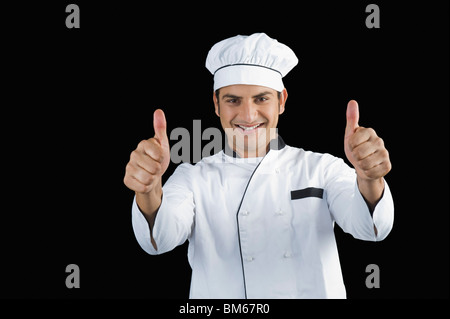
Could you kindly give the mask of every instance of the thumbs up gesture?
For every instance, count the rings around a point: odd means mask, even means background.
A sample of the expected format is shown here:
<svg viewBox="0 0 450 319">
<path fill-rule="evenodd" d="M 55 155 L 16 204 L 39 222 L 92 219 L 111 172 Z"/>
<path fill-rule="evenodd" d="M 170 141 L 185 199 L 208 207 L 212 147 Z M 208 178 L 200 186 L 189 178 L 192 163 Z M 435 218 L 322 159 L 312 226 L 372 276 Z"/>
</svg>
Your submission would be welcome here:
<svg viewBox="0 0 450 319">
<path fill-rule="evenodd" d="M 137 193 L 146 194 L 151 192 L 157 188 L 161 192 L 161 178 L 167 169 L 170 161 L 170 150 L 169 143 L 166 131 L 166 119 L 163 111 L 159 109 L 154 112 L 153 123 L 155 133 L 154 137 L 140 142 L 135 150 L 130 154 L 130 160 L 127 165 L 124 180 L 126 186 Z"/>
<path fill-rule="evenodd" d="M 353 100 L 348 103 L 346 116 L 347 118 L 344 141 L 344 149 L 347 158 L 354 167 L 358 176 L 358 181 L 372 181 L 379 180 L 391 170 L 391 164 L 388 152 L 384 145 L 383 141 L 372 128 L 366 128 L 359 126 L 359 110 L 357 102 Z"/>
</svg>

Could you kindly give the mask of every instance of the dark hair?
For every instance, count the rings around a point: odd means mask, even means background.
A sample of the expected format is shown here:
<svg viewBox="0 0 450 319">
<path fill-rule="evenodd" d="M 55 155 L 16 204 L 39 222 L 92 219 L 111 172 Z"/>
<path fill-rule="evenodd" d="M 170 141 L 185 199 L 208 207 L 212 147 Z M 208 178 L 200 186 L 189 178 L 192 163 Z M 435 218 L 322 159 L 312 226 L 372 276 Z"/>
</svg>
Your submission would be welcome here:
<svg viewBox="0 0 450 319">
<path fill-rule="evenodd" d="M 219 104 L 219 100 L 220 88 L 216 90 L 215 93 L 217 101 Z"/>
</svg>

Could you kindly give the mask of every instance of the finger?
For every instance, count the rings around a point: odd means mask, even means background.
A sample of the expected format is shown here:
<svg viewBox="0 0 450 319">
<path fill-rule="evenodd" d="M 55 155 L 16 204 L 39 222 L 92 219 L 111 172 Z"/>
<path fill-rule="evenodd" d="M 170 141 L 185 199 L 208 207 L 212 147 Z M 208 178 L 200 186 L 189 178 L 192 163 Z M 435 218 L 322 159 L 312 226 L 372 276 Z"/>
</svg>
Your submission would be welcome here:
<svg viewBox="0 0 450 319">
<path fill-rule="evenodd" d="M 358 160 L 358 161 L 363 159 L 371 155 L 376 152 L 377 148 L 371 143 L 366 142 L 359 145 L 352 150 L 352 154 L 354 159 Z"/>
<path fill-rule="evenodd" d="M 162 147 L 158 141 L 154 138 L 150 138 L 149 140 L 144 140 L 139 143 L 137 148 L 138 152 L 147 155 L 148 158 L 152 160 L 157 162 L 161 162 L 163 159 L 163 152 Z"/>
<path fill-rule="evenodd" d="M 141 193 L 146 193 L 150 191 L 151 190 L 151 186 L 149 185 L 145 185 L 140 182 L 137 180 L 131 177 L 127 178 L 126 176 L 126 179 L 124 181 L 125 185 L 130 189 L 136 192 Z"/>
<path fill-rule="evenodd" d="M 354 148 L 353 148 L 352 152 L 353 156 L 356 160 L 361 160 L 367 157 L 384 148 L 384 143 L 382 139 L 378 137 L 374 138 L 374 140 L 371 136 L 366 142 L 361 143 Z"/>
<path fill-rule="evenodd" d="M 144 185 L 150 185 L 153 180 L 155 176 L 149 172 L 138 165 L 134 164 L 128 164 L 126 168 L 126 174 L 132 178 L 138 181 Z"/>
<path fill-rule="evenodd" d="M 167 134 L 166 130 L 167 130 L 166 126 L 167 126 L 164 112 L 160 109 L 158 109 L 154 112 L 153 123 L 155 134 L 155 136 L 163 147 L 168 147 L 169 145 Z"/>
<path fill-rule="evenodd" d="M 133 176 L 134 172 L 134 168 L 129 165 L 127 165 L 126 169 L 126 173 L 123 181 L 126 186 L 130 189 L 136 192 L 143 193 L 145 193 L 149 191 L 151 186 L 145 184 L 141 182 Z"/>
<path fill-rule="evenodd" d="M 358 127 L 355 131 L 354 134 L 349 137 L 348 138 L 348 143 L 350 147 L 351 150 L 353 150 L 360 145 L 364 143 L 375 139 L 378 137 L 375 131 L 371 128 Z"/>
<path fill-rule="evenodd" d="M 364 170 L 369 170 L 373 168 L 386 162 L 389 162 L 389 158 L 388 151 L 385 149 L 381 150 L 379 150 L 370 155 L 363 159 L 358 161 L 358 162 L 357 166 Z"/>
<path fill-rule="evenodd" d="M 160 150 L 158 154 L 154 154 L 150 152 L 145 151 L 146 145 L 150 144 L 149 141 L 143 141 L 138 145 L 138 149 L 132 152 L 130 156 L 130 160 L 129 165 L 142 168 L 151 174 L 158 174 L 161 169 L 161 163 L 151 157 L 159 157 L 163 158 L 159 155 L 162 151 Z M 161 149 L 161 145 L 157 145 L 155 149 Z M 157 141 L 153 143 L 158 143 Z M 151 155 L 147 154 L 150 153 Z"/>
<path fill-rule="evenodd" d="M 144 170 L 149 174 L 156 176 L 161 174 L 162 168 L 161 163 L 157 162 L 145 154 L 144 153 L 142 160 L 140 160 L 134 165 L 140 169 Z"/>
<path fill-rule="evenodd" d="M 154 138 L 150 138 L 152 139 L 147 140 L 147 143 L 144 143 L 144 152 L 155 161 L 159 163 L 163 161 L 164 150 L 163 152 L 162 145 Z"/>
<path fill-rule="evenodd" d="M 355 131 L 359 126 L 358 121 L 359 123 L 359 109 L 358 104 L 355 100 L 351 100 L 348 104 L 347 106 L 346 117 L 347 120 L 345 132 L 345 137 L 350 137 Z"/>
<path fill-rule="evenodd" d="M 382 177 L 383 177 L 387 174 L 388 174 L 392 167 L 390 161 L 386 161 L 379 164 L 369 169 L 363 171 L 366 176 L 371 179 L 376 179 Z"/>
</svg>

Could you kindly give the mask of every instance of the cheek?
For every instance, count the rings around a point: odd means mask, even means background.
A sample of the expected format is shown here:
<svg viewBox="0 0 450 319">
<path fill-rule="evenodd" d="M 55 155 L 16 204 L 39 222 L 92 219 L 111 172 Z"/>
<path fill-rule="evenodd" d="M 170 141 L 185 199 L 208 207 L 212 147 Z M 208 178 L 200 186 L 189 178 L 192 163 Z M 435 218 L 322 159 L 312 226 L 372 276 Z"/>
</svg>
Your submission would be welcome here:
<svg viewBox="0 0 450 319">
<path fill-rule="evenodd" d="M 229 117 L 224 114 L 224 112 L 221 112 L 220 115 L 220 121 L 223 127 L 230 127 L 232 126 L 230 122 L 232 120 Z"/>
<path fill-rule="evenodd" d="M 279 115 L 278 112 L 278 104 L 276 107 L 272 107 L 269 112 L 266 112 L 261 115 L 267 120 L 269 126 L 272 127 L 276 127 L 278 120 Z"/>
<path fill-rule="evenodd" d="M 223 128 L 226 128 L 230 127 L 229 121 L 226 121 L 222 115 L 220 118 L 220 121 Z"/>
<path fill-rule="evenodd" d="M 228 109 L 229 108 L 222 108 L 221 106 L 220 113 L 220 119 L 223 126 L 230 127 L 232 126 L 231 121 L 235 118 L 237 114 L 236 114 Z"/>
</svg>

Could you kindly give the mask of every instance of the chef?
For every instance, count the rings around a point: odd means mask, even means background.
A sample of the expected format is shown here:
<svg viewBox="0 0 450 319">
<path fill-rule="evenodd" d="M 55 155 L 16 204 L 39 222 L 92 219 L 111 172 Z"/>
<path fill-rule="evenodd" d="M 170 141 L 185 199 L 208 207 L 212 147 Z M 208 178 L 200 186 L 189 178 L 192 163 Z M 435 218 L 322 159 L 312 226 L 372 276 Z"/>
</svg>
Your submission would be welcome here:
<svg viewBox="0 0 450 319">
<path fill-rule="evenodd" d="M 359 126 L 359 111 L 357 101 L 350 101 L 347 106 L 347 122 L 343 138 L 345 155 L 354 168 L 349 167 L 343 160 L 328 154 L 321 154 L 286 145 L 276 131 L 279 115 L 284 112 L 288 95 L 281 79 L 299 62 L 296 56 L 290 48 L 263 33 L 257 33 L 249 36 L 235 36 L 215 44 L 208 53 L 206 67 L 214 76 L 213 100 L 216 113 L 227 136 L 227 142 L 223 150 L 193 165 L 186 163 L 179 165 L 163 186 L 162 177 L 170 162 L 170 150 L 163 110 L 154 111 L 154 137 L 141 142 L 131 154 L 124 178 L 125 185 L 136 193 L 132 207 L 132 224 L 138 243 L 149 254 L 156 255 L 169 251 L 189 240 L 188 258 L 192 271 L 190 298 L 346 298 L 333 227 L 336 223 L 346 232 L 359 240 L 382 241 L 389 233 L 393 225 L 393 198 L 384 177 L 391 169 L 389 156 L 382 139 L 372 129 Z"/>
</svg>

